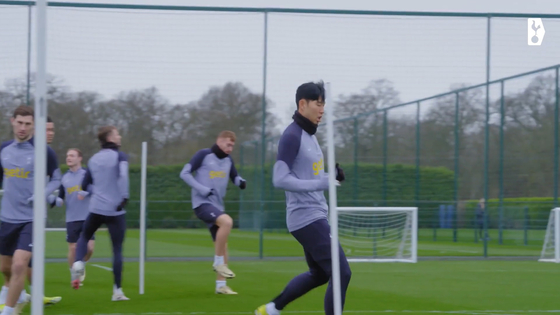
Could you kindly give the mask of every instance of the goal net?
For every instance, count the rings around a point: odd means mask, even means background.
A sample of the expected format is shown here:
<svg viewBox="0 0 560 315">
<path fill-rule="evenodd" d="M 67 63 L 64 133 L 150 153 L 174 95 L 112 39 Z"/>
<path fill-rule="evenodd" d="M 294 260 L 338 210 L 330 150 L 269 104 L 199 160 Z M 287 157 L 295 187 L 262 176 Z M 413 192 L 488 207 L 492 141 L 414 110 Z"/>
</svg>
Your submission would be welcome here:
<svg viewBox="0 0 560 315">
<path fill-rule="evenodd" d="M 550 213 L 541 254 L 539 261 L 544 262 L 551 262 L 560 263 L 560 208 L 553 208 Z"/>
<path fill-rule="evenodd" d="M 338 233 L 339 241 L 349 261 L 354 262 L 417 262 L 417 207 L 337 207 L 338 215 Z"/>
</svg>

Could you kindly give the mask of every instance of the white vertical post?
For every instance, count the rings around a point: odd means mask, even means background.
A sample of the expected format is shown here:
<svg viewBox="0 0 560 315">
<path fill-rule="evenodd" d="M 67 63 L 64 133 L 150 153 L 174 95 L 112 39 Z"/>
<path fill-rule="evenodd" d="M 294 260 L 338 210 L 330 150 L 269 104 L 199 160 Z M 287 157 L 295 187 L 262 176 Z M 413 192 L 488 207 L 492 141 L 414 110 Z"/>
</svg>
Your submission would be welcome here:
<svg viewBox="0 0 560 315">
<path fill-rule="evenodd" d="M 142 142 L 141 167 L 141 181 L 140 204 L 140 246 L 139 269 L 139 294 L 144 294 L 145 272 L 145 260 L 146 252 L 145 254 L 146 244 L 146 184 L 147 162 L 147 142 Z"/>
<path fill-rule="evenodd" d="M 340 269 L 339 253 L 338 226 L 337 196 L 336 187 L 336 169 L 334 137 L 334 103 L 331 98 L 331 85 L 328 81 L 325 86 L 326 88 L 326 98 L 325 109 L 327 129 L 328 166 L 329 186 L 329 210 L 330 218 L 331 240 L 332 279 L 333 283 L 334 307 L 334 315 L 341 315 L 341 292 Z"/>
<path fill-rule="evenodd" d="M 37 0 L 36 4 L 37 60 L 34 114 L 35 131 L 34 136 L 34 196 L 33 209 L 34 213 L 33 234 L 33 254 L 32 265 L 33 269 L 32 274 L 33 283 L 31 295 L 32 296 L 31 315 L 43 315 L 44 279 L 45 245 L 46 204 L 45 195 L 47 154 L 46 133 L 47 102 L 46 97 L 46 54 L 47 0 Z"/>
<path fill-rule="evenodd" d="M 555 208 L 553 212 L 554 212 L 554 261 L 558 263 L 560 263 L 560 213 L 560 208 Z"/>
<path fill-rule="evenodd" d="M 417 256 L 418 224 L 418 208 L 414 208 L 412 212 L 412 218 L 411 239 L 411 257 L 413 262 L 416 263 L 417 261 Z"/>
</svg>

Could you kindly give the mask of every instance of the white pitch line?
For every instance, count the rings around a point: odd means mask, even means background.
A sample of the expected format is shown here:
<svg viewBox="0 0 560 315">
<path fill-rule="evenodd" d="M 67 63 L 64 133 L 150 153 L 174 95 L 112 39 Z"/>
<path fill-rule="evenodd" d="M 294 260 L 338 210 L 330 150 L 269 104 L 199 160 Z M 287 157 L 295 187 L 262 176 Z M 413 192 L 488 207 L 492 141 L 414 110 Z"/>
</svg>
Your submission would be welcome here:
<svg viewBox="0 0 560 315">
<path fill-rule="evenodd" d="M 91 264 L 91 265 L 105 270 L 110 271 L 112 272 L 113 270 L 112 268 L 96 264 Z M 167 314 L 178 314 L 176 313 L 164 313 Z M 107 313 L 106 315 L 108 315 Z"/>
</svg>

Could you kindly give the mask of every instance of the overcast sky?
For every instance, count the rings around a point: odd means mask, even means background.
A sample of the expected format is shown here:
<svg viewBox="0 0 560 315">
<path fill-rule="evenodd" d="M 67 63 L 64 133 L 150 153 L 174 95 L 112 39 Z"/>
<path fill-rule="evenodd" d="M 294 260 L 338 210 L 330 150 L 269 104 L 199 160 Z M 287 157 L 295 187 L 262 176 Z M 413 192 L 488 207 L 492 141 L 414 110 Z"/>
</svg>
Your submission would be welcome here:
<svg viewBox="0 0 560 315">
<path fill-rule="evenodd" d="M 121 91 L 155 86 L 172 103 L 186 103 L 196 100 L 212 86 L 224 84 L 229 81 L 240 81 L 256 93 L 262 93 L 264 30 L 264 15 L 257 13 L 242 13 L 51 8 L 48 12 L 48 72 L 59 77 L 75 91 L 87 90 L 99 92 L 109 98 Z M 387 79 L 393 82 L 403 101 L 409 101 L 445 92 L 455 83 L 477 84 L 486 81 L 486 18 L 475 18 L 270 14 L 268 21 L 267 95 L 274 103 L 274 111 L 286 122 L 295 107 L 294 94 L 298 85 L 306 81 L 323 79 L 332 82 L 334 95 L 359 92 L 372 80 Z M 87 0 L 99 3 L 152 4 L 201 6 L 280 7 L 294 8 L 458 12 L 560 13 L 560 1 L 461 0 L 325 1 L 306 0 L 294 1 L 206 0 L 193 1 L 165 0 L 103 1 Z M 560 19 L 543 19 L 546 34 L 541 46 L 527 46 L 527 19 L 493 19 L 492 23 L 491 44 L 491 80 L 560 63 Z M 0 5 L 0 86 L 7 78 L 22 77 L 26 72 L 27 28 L 27 8 Z M 505 84 L 507 93 L 516 91 L 528 82 L 529 78 Z M 415 108 L 400 109 L 399 114 L 415 115 Z M 497 97 L 496 88 L 491 96 Z"/>
</svg>

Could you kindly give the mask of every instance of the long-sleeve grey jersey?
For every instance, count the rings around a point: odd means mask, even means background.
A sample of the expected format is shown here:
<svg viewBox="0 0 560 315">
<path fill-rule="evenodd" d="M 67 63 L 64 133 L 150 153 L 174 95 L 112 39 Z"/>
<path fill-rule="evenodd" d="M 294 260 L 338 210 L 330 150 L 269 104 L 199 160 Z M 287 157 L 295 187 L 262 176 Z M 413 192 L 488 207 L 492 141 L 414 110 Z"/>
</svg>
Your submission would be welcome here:
<svg viewBox="0 0 560 315">
<path fill-rule="evenodd" d="M 2 222 L 15 223 L 33 222 L 33 202 L 46 202 L 47 197 L 53 193 L 59 186 L 61 181 L 61 174 L 54 149 L 47 146 L 47 182 L 45 189 L 45 196 L 34 196 L 34 166 L 35 150 L 33 137 L 29 140 L 21 143 L 13 140 L 5 142 L 0 146 L 0 172 L 1 184 L 4 191 L 1 204 L 0 219 Z"/>
<path fill-rule="evenodd" d="M 119 151 L 116 145 L 110 143 L 106 145 L 88 161 L 88 167 L 82 183 L 82 191 L 80 194 L 87 195 L 88 190 L 92 192 L 89 208 L 89 212 L 106 216 L 115 216 L 122 215 L 127 212 L 123 209 L 119 211 L 117 210 L 124 200 L 129 198 L 129 191 L 128 162 L 127 157 L 123 152 Z M 90 185 L 93 185 L 93 189 L 91 189 Z"/>
<path fill-rule="evenodd" d="M 286 217 L 288 230 L 293 231 L 302 228 L 319 219 L 327 219 L 328 213 L 328 207 L 324 193 L 329 187 L 328 177 L 324 170 L 324 163 L 323 154 L 316 137 L 306 132 L 294 121 L 284 131 L 279 141 L 277 159 L 273 171 L 273 186 L 285 190 L 287 209 Z"/>
<path fill-rule="evenodd" d="M 229 179 L 238 187 L 243 179 L 238 174 L 233 161 L 229 155 L 226 155 L 221 158 L 209 148 L 198 151 L 184 167 L 179 176 L 192 188 L 191 193 L 192 209 L 196 208 L 203 204 L 211 204 L 220 210 L 224 211 L 224 204 L 223 200 L 225 197 Z"/>
<path fill-rule="evenodd" d="M 78 199 L 79 194 L 82 189 L 82 183 L 87 170 L 81 167 L 75 171 L 69 170 L 62 176 L 61 183 L 59 190 L 59 194 L 55 201 L 57 206 L 61 206 L 63 200 L 66 207 L 66 222 L 84 221 L 87 217 L 89 213 L 89 207 L 91 195 L 87 194 L 83 200 Z M 93 189 L 93 184 L 89 186 Z"/>
</svg>

